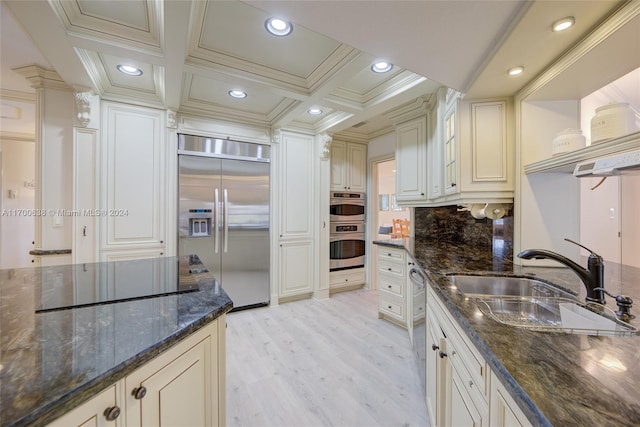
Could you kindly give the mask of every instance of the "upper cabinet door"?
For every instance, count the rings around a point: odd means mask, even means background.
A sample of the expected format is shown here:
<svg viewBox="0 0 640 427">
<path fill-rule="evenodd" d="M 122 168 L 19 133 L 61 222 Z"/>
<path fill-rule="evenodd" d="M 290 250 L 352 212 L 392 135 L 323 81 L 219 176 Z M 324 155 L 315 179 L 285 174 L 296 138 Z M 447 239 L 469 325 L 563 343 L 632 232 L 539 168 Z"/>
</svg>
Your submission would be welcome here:
<svg viewBox="0 0 640 427">
<path fill-rule="evenodd" d="M 315 194 L 314 179 L 314 140 L 312 136 L 287 132 L 282 132 L 282 141 L 278 147 L 279 151 L 280 207 L 280 223 L 279 238 L 311 239 L 313 235 L 314 201 Z"/>
<path fill-rule="evenodd" d="M 330 149 L 331 153 L 330 160 L 331 164 L 330 185 L 331 190 L 339 191 L 347 189 L 347 144 L 344 142 L 336 141 L 332 141 Z"/>
<path fill-rule="evenodd" d="M 366 146 L 361 144 L 349 143 L 347 147 L 348 155 L 348 189 L 352 191 L 362 192 L 366 192 L 366 179 L 367 153 Z"/>
<path fill-rule="evenodd" d="M 101 249 L 135 248 L 164 245 L 163 233 L 164 227 L 165 191 L 163 166 L 165 162 L 164 147 L 164 111 L 153 109 L 105 102 L 103 110 L 103 136 L 100 207 L 102 236 Z"/>
<path fill-rule="evenodd" d="M 355 143 L 350 143 L 334 140 L 331 145 L 331 182 L 330 189 L 333 191 L 341 191 L 346 190 L 358 192 L 366 192 L 366 176 L 367 154 L 366 145 Z"/>
<path fill-rule="evenodd" d="M 442 126 L 443 130 L 443 158 L 444 160 L 443 165 L 444 175 L 443 188 L 445 194 L 455 193 L 458 189 L 458 159 L 457 130 L 457 111 L 455 103 L 444 114 Z"/>
<path fill-rule="evenodd" d="M 427 200 L 427 172 L 426 168 L 427 154 L 426 128 L 427 122 L 426 116 L 400 124 L 396 128 L 396 198 L 399 203 L 406 202 L 423 202 Z"/>
</svg>

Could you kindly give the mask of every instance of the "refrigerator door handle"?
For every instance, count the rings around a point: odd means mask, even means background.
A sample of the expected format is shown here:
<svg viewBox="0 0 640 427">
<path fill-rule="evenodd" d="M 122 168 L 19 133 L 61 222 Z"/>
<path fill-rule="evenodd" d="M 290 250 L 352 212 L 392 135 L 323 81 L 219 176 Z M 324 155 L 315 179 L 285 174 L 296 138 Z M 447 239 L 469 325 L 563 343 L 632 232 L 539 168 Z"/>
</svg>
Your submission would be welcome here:
<svg viewBox="0 0 640 427">
<path fill-rule="evenodd" d="M 228 202 L 228 192 L 226 188 L 223 191 L 223 225 L 224 229 L 223 236 L 224 240 L 223 249 L 225 253 L 228 251 L 228 209 L 229 211 Z"/>
<path fill-rule="evenodd" d="M 213 226 L 214 238 L 214 253 L 219 253 L 219 239 L 218 218 L 219 196 L 219 192 L 218 188 L 215 188 L 214 193 L 214 209 L 213 214 L 214 222 Z"/>
</svg>

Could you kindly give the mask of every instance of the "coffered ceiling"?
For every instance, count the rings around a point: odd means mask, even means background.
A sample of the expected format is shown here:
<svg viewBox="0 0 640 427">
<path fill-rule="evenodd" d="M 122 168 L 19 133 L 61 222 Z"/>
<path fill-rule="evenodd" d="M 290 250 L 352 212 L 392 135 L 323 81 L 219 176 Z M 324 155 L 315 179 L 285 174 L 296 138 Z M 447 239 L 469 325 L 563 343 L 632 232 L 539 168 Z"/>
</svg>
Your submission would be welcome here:
<svg viewBox="0 0 640 427">
<path fill-rule="evenodd" d="M 369 139 L 392 130 L 384 114 L 423 95 L 429 96 L 443 84 L 477 96 L 511 95 L 619 5 L 619 1 L 413 1 L 270 1 L 138 0 L 116 1 L 86 0 L 2 0 L 2 90 L 26 91 L 14 69 L 35 64 L 54 69 L 68 85 L 80 90 L 90 90 L 106 99 L 172 109 L 181 112 L 271 127 L 293 127 L 314 132 L 339 133 Z M 581 26 L 566 37 L 551 39 L 550 22 L 564 14 L 571 14 Z M 288 37 L 273 36 L 265 30 L 266 18 L 276 15 L 293 20 L 294 30 Z M 505 77 L 507 67 L 524 64 L 531 72 L 519 81 Z M 389 73 L 373 73 L 369 67 L 378 57 L 396 64 Z M 129 76 L 116 71 L 119 64 L 130 64 L 142 69 L 142 76 Z M 244 90 L 248 97 L 238 100 L 227 95 L 230 90 Z M 322 114 L 310 115 L 306 111 L 313 106 L 322 109 Z M 14 43 L 6 50 L 5 41 L 9 36 Z"/>
</svg>

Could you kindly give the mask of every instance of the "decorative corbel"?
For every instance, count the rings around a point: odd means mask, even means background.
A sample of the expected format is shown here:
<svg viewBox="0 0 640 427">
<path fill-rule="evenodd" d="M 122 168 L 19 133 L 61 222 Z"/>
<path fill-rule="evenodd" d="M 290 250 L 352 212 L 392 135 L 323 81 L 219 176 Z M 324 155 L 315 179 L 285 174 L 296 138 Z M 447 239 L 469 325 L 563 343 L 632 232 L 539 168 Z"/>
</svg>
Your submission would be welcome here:
<svg viewBox="0 0 640 427">
<path fill-rule="evenodd" d="M 278 145 L 281 141 L 282 135 L 282 130 L 279 128 L 272 130 L 271 138 L 271 142 L 274 143 L 278 143 Z"/>
<path fill-rule="evenodd" d="M 167 128 L 176 129 L 177 127 L 177 112 L 173 110 L 167 108 L 166 113 L 166 122 Z"/>
<path fill-rule="evenodd" d="M 332 141 L 333 138 L 329 135 L 326 133 L 324 133 L 319 135 L 320 149 L 320 156 L 321 160 L 329 160 L 330 156 L 330 149 Z"/>
<path fill-rule="evenodd" d="M 77 121 L 81 127 L 87 127 L 91 120 L 91 101 L 94 95 L 90 92 L 75 92 L 76 110 L 76 115 Z"/>
</svg>

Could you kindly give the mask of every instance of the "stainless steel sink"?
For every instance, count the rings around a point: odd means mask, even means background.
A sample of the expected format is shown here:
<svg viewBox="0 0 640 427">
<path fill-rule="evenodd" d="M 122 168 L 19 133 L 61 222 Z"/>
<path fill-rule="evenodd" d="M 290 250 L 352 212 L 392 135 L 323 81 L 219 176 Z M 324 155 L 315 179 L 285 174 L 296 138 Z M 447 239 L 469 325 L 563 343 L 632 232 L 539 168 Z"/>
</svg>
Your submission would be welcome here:
<svg viewBox="0 0 640 427">
<path fill-rule="evenodd" d="M 546 332 L 558 332 L 575 334 L 628 336 L 638 334 L 636 328 L 617 319 L 612 311 L 599 304 L 584 304 L 571 299 L 556 297 L 487 296 L 478 298 L 476 302 L 481 312 L 499 322 L 511 326 Z"/>
<path fill-rule="evenodd" d="M 556 297 L 573 298 L 574 296 L 570 293 L 562 290 L 544 282 L 535 279 L 503 276 L 481 276 L 459 275 L 453 275 L 449 277 L 453 287 L 467 296 L 494 295 L 519 296 L 552 297 Z"/>
<path fill-rule="evenodd" d="M 503 276 L 486 276 L 452 275 L 448 277 L 452 287 L 475 301 L 480 311 L 485 315 L 503 324 L 537 331 L 595 335 L 636 335 L 639 331 L 634 327 L 617 319 L 613 311 L 599 304 L 584 304 L 577 301 L 575 295 L 544 282 L 534 279 Z"/>
</svg>

